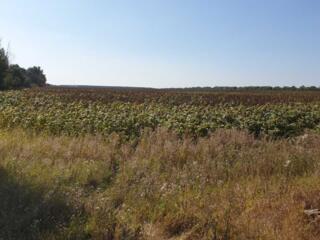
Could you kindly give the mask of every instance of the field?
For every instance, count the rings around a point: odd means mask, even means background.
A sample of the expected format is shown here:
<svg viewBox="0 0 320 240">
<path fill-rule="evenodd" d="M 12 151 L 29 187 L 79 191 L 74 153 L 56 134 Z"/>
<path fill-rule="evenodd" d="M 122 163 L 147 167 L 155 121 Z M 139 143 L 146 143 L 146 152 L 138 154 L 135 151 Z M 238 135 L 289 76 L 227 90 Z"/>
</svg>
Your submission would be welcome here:
<svg viewBox="0 0 320 240">
<path fill-rule="evenodd" d="M 78 135 L 85 134 L 97 134 L 107 136 L 112 133 L 116 133 L 125 138 L 137 138 L 144 129 L 149 128 L 153 130 L 159 127 L 164 127 L 180 135 L 186 135 L 195 137 L 206 136 L 218 129 L 235 129 L 248 131 L 256 136 L 265 135 L 275 138 L 296 136 L 303 133 L 305 129 L 318 130 L 320 121 L 320 91 L 310 92 L 262 92 L 258 93 L 238 92 L 234 93 L 186 92 L 177 92 L 141 89 L 102 89 L 49 88 L 42 90 L 11 92 L 0 95 L 0 128 L 20 128 L 54 134 Z"/>
<path fill-rule="evenodd" d="M 320 219 L 317 215 L 307 216 L 306 211 L 320 208 L 320 91 L 287 90 L 257 91 L 223 91 L 179 89 L 171 90 L 161 90 L 136 88 L 90 88 L 48 87 L 36 89 L 0 92 L 0 239 L 153 239 L 158 240 L 227 239 L 319 239 Z"/>
</svg>

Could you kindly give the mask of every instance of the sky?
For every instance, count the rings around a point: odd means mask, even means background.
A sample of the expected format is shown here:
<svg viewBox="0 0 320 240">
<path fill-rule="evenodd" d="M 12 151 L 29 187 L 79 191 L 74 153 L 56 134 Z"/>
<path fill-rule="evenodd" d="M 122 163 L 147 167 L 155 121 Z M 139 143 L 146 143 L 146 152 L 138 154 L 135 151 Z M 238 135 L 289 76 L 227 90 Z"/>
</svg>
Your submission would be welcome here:
<svg viewBox="0 0 320 240">
<path fill-rule="evenodd" d="M 320 86 L 320 0 L 314 0 L 51 0 L 0 0 L 1 11 L 0 18 L 0 37 L 4 46 L 10 45 L 11 61 L 25 67 L 37 65 L 43 68 L 49 83 L 60 85 L 71 84 L 82 85 L 129 86 L 164 88 L 171 87 L 219 86 L 312 86 Z"/>
</svg>

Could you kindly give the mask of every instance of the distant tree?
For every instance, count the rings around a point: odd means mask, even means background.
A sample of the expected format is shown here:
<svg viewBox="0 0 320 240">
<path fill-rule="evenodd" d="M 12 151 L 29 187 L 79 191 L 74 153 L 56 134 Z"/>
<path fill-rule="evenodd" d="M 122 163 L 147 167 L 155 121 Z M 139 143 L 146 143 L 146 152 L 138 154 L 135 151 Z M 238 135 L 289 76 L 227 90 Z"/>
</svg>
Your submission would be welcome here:
<svg viewBox="0 0 320 240">
<path fill-rule="evenodd" d="M 301 86 L 300 86 L 299 90 L 306 90 L 307 88 L 307 87 L 303 85 Z"/>
<path fill-rule="evenodd" d="M 1 47 L 1 40 L 0 43 L 0 89 L 3 89 L 4 87 L 4 80 L 7 70 L 8 72 L 9 66 L 9 62 L 8 55 L 4 48 Z"/>
<path fill-rule="evenodd" d="M 0 38 L 0 90 L 12 89 L 16 89 L 28 87 L 37 86 L 41 87 L 46 85 L 46 77 L 43 72 L 41 68 L 36 66 L 29 68 L 26 70 L 18 65 L 10 65 L 9 61 L 8 52 L 2 47 Z"/>
<path fill-rule="evenodd" d="M 43 72 L 43 70 L 39 67 L 36 66 L 29 68 L 26 70 L 27 80 L 29 86 L 39 86 L 41 87 L 46 85 L 46 77 Z"/>
<path fill-rule="evenodd" d="M 3 81 L 3 85 L 5 89 L 16 89 L 26 87 L 28 87 L 27 74 L 25 69 L 20 67 L 19 65 L 10 65 L 7 71 Z"/>
</svg>

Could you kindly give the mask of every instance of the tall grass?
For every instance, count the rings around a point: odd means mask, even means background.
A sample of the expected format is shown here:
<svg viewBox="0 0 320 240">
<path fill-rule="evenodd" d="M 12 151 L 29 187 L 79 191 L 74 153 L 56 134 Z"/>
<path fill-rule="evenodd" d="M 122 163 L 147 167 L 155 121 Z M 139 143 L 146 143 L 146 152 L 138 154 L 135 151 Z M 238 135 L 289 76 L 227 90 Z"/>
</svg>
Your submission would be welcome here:
<svg viewBox="0 0 320 240">
<path fill-rule="evenodd" d="M 320 135 L 311 134 L 292 140 L 278 140 L 256 139 L 245 132 L 230 130 L 216 131 L 211 137 L 199 139 L 179 138 L 163 128 L 153 132 L 145 132 L 137 143 L 122 143 L 117 134 L 106 138 L 95 136 L 76 137 L 35 135 L 21 131 L 0 132 L 0 239 L 241 239 L 318 239 L 320 226 L 317 219 L 309 219 L 302 212 L 306 209 L 320 208 L 320 180 L 319 176 L 320 152 Z"/>
</svg>

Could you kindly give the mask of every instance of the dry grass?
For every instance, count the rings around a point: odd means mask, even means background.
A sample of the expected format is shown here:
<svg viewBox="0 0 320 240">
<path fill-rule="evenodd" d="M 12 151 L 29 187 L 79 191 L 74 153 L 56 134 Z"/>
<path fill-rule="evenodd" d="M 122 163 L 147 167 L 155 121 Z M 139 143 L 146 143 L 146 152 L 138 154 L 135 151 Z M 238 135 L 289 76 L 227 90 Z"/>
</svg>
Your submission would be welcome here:
<svg viewBox="0 0 320 240">
<path fill-rule="evenodd" d="M 320 152 L 320 135 L 310 134 L 295 140 L 283 140 L 271 141 L 264 139 L 256 140 L 245 132 L 231 131 L 217 131 L 212 137 L 200 139 L 195 143 L 191 138 L 180 139 L 164 129 L 159 129 L 155 132 L 145 132 L 138 144 L 122 143 L 117 136 L 111 136 L 107 139 L 91 136 L 74 138 L 32 135 L 19 131 L 0 133 L 0 239 L 206 239 L 319 239 L 319 222 L 315 219 L 309 219 L 303 215 L 304 209 L 320 208 L 320 180 L 319 176 Z"/>
</svg>

